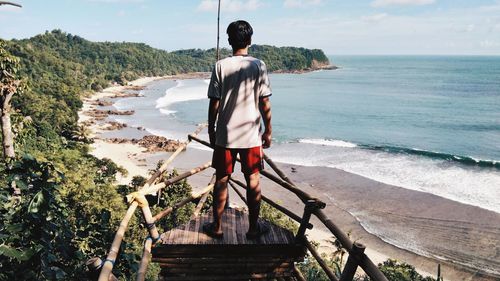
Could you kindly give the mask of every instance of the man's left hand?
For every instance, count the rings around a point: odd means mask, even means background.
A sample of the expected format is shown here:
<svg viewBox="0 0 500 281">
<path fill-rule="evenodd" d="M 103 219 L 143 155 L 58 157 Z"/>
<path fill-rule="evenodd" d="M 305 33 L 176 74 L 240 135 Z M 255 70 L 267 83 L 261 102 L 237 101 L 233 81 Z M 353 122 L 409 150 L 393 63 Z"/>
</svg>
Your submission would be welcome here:
<svg viewBox="0 0 500 281">
<path fill-rule="evenodd" d="M 262 147 L 265 148 L 269 148 L 271 145 L 271 134 L 272 136 L 271 132 L 264 132 L 262 136 Z"/>
</svg>

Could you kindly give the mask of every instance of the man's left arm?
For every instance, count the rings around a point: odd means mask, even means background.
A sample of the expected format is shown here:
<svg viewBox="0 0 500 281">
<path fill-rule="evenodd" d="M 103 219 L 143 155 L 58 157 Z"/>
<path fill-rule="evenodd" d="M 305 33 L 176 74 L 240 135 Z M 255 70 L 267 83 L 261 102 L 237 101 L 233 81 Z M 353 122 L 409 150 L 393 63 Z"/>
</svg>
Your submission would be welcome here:
<svg viewBox="0 0 500 281">
<path fill-rule="evenodd" d="M 271 119 L 272 114 L 271 113 L 271 103 L 268 95 L 259 99 L 259 108 L 263 121 L 265 130 L 262 136 L 262 147 L 265 148 L 269 148 L 271 145 L 272 130 Z"/>
<path fill-rule="evenodd" d="M 215 125 L 218 113 L 218 109 L 220 104 L 218 99 L 212 98 L 210 98 L 209 108 L 208 113 L 208 129 L 210 144 L 215 147 L 216 138 L 215 129 Z"/>
</svg>

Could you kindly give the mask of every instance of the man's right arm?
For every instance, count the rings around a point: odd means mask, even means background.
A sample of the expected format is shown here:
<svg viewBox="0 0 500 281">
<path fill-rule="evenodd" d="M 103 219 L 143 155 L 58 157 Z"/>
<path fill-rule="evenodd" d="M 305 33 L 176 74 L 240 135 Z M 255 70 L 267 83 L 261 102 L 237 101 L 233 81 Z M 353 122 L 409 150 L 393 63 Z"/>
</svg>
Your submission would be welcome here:
<svg viewBox="0 0 500 281">
<path fill-rule="evenodd" d="M 210 144 L 215 147 L 215 139 L 216 141 L 215 134 L 215 124 L 217 117 L 219 106 L 219 100 L 214 98 L 210 98 L 209 108 L 208 113 L 208 129 Z"/>
<path fill-rule="evenodd" d="M 264 97 L 260 98 L 259 103 L 259 109 L 263 120 L 264 126 L 264 132 L 262 136 L 262 147 L 265 148 L 269 148 L 271 145 L 272 132 L 271 117 L 272 117 L 271 110 L 271 103 L 269 99 L 269 96 Z"/>
</svg>

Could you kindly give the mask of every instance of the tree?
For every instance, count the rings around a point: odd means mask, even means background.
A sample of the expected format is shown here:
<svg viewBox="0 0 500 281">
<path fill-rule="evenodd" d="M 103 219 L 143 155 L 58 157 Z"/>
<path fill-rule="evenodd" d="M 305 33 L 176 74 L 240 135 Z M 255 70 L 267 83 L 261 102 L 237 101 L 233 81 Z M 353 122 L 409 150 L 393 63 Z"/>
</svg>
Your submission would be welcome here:
<svg viewBox="0 0 500 281">
<path fill-rule="evenodd" d="M 2 140 L 2 144 L 4 160 L 8 163 L 12 161 L 15 157 L 14 146 L 14 137 L 12 129 L 10 113 L 11 109 L 11 102 L 13 95 L 17 92 L 21 82 L 21 81 L 15 78 L 19 67 L 19 59 L 9 54 L 4 48 L 4 43 L 0 41 L 0 102 L 1 118 Z"/>
</svg>

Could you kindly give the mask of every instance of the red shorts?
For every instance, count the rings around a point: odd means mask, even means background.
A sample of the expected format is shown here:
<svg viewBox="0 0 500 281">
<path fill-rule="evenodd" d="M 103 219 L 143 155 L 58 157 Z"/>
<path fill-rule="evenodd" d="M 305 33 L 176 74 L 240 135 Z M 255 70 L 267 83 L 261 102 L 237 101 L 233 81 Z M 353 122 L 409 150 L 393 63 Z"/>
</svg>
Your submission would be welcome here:
<svg viewBox="0 0 500 281">
<path fill-rule="evenodd" d="M 263 164 L 262 147 L 260 146 L 249 148 L 228 148 L 217 146 L 215 146 L 212 161 L 212 167 L 216 169 L 216 173 L 221 176 L 226 175 L 232 174 L 238 153 L 241 161 L 241 170 L 245 175 L 249 175 L 259 171 L 263 169 L 264 165 Z"/>
</svg>

